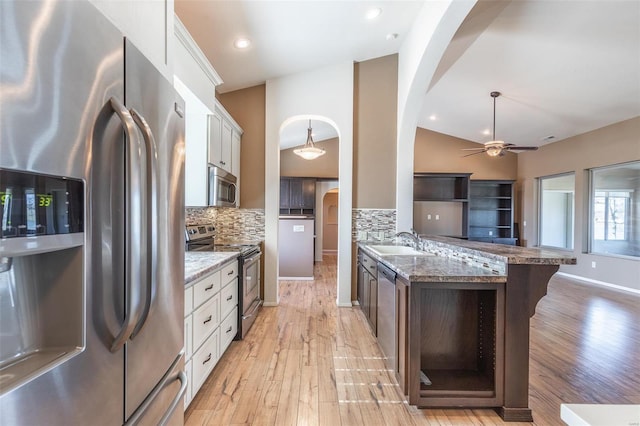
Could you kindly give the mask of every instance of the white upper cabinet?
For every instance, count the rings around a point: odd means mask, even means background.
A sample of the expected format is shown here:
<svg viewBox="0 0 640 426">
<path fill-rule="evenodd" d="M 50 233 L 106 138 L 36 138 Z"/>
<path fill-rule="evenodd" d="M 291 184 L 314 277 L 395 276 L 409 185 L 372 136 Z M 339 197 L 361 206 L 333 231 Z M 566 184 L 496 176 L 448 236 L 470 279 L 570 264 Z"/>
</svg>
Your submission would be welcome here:
<svg viewBox="0 0 640 426">
<path fill-rule="evenodd" d="M 233 140 L 239 140 L 242 130 L 221 105 L 217 105 L 214 113 L 209 116 L 209 148 L 208 163 L 221 168 L 239 178 L 239 167 L 234 172 L 233 161 Z M 238 153 L 238 166 L 239 164 L 239 151 Z"/>
</svg>

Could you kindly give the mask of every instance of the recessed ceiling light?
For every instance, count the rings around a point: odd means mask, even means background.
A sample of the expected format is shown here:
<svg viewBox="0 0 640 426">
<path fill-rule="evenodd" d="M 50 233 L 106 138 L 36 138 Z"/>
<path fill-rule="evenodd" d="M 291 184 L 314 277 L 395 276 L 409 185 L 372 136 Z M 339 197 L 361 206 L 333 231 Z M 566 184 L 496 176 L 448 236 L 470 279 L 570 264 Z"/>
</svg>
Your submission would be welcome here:
<svg viewBox="0 0 640 426">
<path fill-rule="evenodd" d="M 429 116 L 429 118 L 431 121 L 435 121 L 437 118 L 438 117 L 434 114 L 433 114 Z"/>
<path fill-rule="evenodd" d="M 365 15 L 366 19 L 372 20 L 378 17 L 382 13 L 382 9 L 380 8 L 374 8 L 369 10 L 368 10 Z"/>
<path fill-rule="evenodd" d="M 390 33 L 386 35 L 386 39 L 389 40 L 393 40 L 397 39 L 398 35 L 397 33 Z"/>
<path fill-rule="evenodd" d="M 239 38 L 235 40 L 234 45 L 236 48 L 240 49 L 244 49 L 248 48 L 251 44 L 251 42 L 249 39 L 245 38 Z"/>
<path fill-rule="evenodd" d="M 486 129 L 484 130 L 483 130 L 482 134 L 485 135 L 490 135 L 491 133 L 490 129 Z"/>
</svg>

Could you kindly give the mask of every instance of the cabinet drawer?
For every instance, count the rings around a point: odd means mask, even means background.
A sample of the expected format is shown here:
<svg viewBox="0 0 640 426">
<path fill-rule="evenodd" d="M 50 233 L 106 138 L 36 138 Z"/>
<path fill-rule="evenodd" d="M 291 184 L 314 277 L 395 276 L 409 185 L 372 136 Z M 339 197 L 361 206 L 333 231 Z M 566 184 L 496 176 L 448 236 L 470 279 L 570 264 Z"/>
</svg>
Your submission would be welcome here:
<svg viewBox="0 0 640 426">
<path fill-rule="evenodd" d="M 191 314 L 185 318 L 184 327 L 184 339 L 185 357 L 186 361 L 190 359 L 192 355 L 193 327 L 193 320 Z"/>
<path fill-rule="evenodd" d="M 196 351 L 218 325 L 220 321 L 220 307 L 219 292 L 193 313 L 193 345 L 192 350 Z"/>
<path fill-rule="evenodd" d="M 193 286 L 193 308 L 196 308 L 206 301 L 215 294 L 219 292 L 220 288 L 220 271 L 217 271 L 212 274 L 205 277 Z"/>
<path fill-rule="evenodd" d="M 185 373 L 187 377 L 187 381 L 188 383 L 184 396 L 184 409 L 186 410 L 190 403 L 192 399 L 191 387 L 192 381 L 192 363 L 193 362 L 189 361 L 185 364 Z"/>
<path fill-rule="evenodd" d="M 377 261 L 369 256 L 365 253 L 363 251 L 362 256 L 362 263 L 365 268 L 375 277 L 377 277 Z"/>
<path fill-rule="evenodd" d="M 218 361 L 220 351 L 219 350 L 219 329 L 216 329 L 214 333 L 207 339 L 203 345 L 194 355 L 192 359 L 192 395 L 194 397 Z"/>
<path fill-rule="evenodd" d="M 220 272 L 221 274 L 221 283 L 223 287 L 238 276 L 238 264 L 237 259 L 222 268 Z"/>
<path fill-rule="evenodd" d="M 185 290 L 184 307 L 184 316 L 186 317 L 192 313 L 193 307 L 193 287 L 194 286 L 190 287 Z"/>
<path fill-rule="evenodd" d="M 224 352 L 236 335 L 237 333 L 238 320 L 237 305 L 223 321 L 220 326 L 220 346 L 221 350 L 220 353 L 224 353 Z"/>
<path fill-rule="evenodd" d="M 220 302 L 221 306 L 220 310 L 221 314 L 221 318 L 225 318 L 238 303 L 238 286 L 237 279 L 235 278 L 224 287 L 220 293 Z"/>
</svg>

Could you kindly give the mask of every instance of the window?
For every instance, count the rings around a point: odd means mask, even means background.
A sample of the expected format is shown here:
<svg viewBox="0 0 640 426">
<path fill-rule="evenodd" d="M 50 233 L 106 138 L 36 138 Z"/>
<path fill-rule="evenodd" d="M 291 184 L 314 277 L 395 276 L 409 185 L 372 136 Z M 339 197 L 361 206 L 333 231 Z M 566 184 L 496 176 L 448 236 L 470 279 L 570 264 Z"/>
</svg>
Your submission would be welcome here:
<svg viewBox="0 0 640 426">
<path fill-rule="evenodd" d="M 638 192 L 640 188 L 640 162 L 634 162 L 590 170 L 590 253 L 631 256 L 640 257 L 639 205 Z"/>
<path fill-rule="evenodd" d="M 541 246 L 552 247 L 566 249 L 573 249 L 574 231 L 574 207 L 575 177 L 574 173 L 539 178 L 539 241 Z"/>
</svg>

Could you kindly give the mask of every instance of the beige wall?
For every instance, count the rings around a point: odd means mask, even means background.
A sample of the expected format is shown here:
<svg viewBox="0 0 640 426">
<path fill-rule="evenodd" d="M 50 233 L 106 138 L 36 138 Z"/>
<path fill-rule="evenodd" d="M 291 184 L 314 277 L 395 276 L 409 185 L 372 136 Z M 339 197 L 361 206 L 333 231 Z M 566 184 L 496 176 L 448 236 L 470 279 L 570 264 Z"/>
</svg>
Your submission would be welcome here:
<svg viewBox="0 0 640 426">
<path fill-rule="evenodd" d="M 517 176 L 517 155 L 513 153 L 507 153 L 502 157 L 490 157 L 485 154 L 481 154 L 465 157 L 471 151 L 461 151 L 466 148 L 477 148 L 482 146 L 477 143 L 417 127 L 415 144 L 414 167 L 414 172 L 440 172 L 463 173 L 473 173 L 470 179 L 496 179 L 515 180 Z"/>
<path fill-rule="evenodd" d="M 240 207 L 245 208 L 264 208 L 265 204 L 264 198 L 265 188 L 265 84 L 244 89 L 216 95 L 220 102 L 235 120 L 244 130 L 242 137 L 241 150 L 240 201 Z"/>
<path fill-rule="evenodd" d="M 318 142 L 314 141 L 315 145 L 326 150 L 326 154 L 314 160 L 305 160 L 293 153 L 294 148 L 286 149 L 280 151 L 280 175 L 288 177 L 308 177 L 329 178 L 338 179 L 339 157 L 339 142 L 338 138 L 333 138 L 328 140 Z M 306 135 L 301 135 L 301 140 L 303 144 L 306 139 Z"/>
<path fill-rule="evenodd" d="M 587 254 L 588 199 L 588 174 L 587 169 L 631 161 L 640 159 L 640 116 L 545 146 L 537 151 L 518 155 L 518 192 L 520 223 L 527 223 L 526 227 L 521 227 L 522 237 L 527 246 L 537 245 L 537 201 L 536 178 L 568 172 L 575 172 L 575 204 L 574 253 L 578 260 L 578 266 L 561 266 L 561 271 L 591 279 L 639 289 L 640 283 L 637 278 L 640 274 L 640 261 L 627 259 Z M 596 268 L 590 266 L 595 260 Z"/>
<path fill-rule="evenodd" d="M 353 208 L 395 208 L 396 154 L 396 140 L 398 69 L 398 55 L 392 55 L 355 64 L 354 73 L 354 159 L 353 192 Z"/>
</svg>

